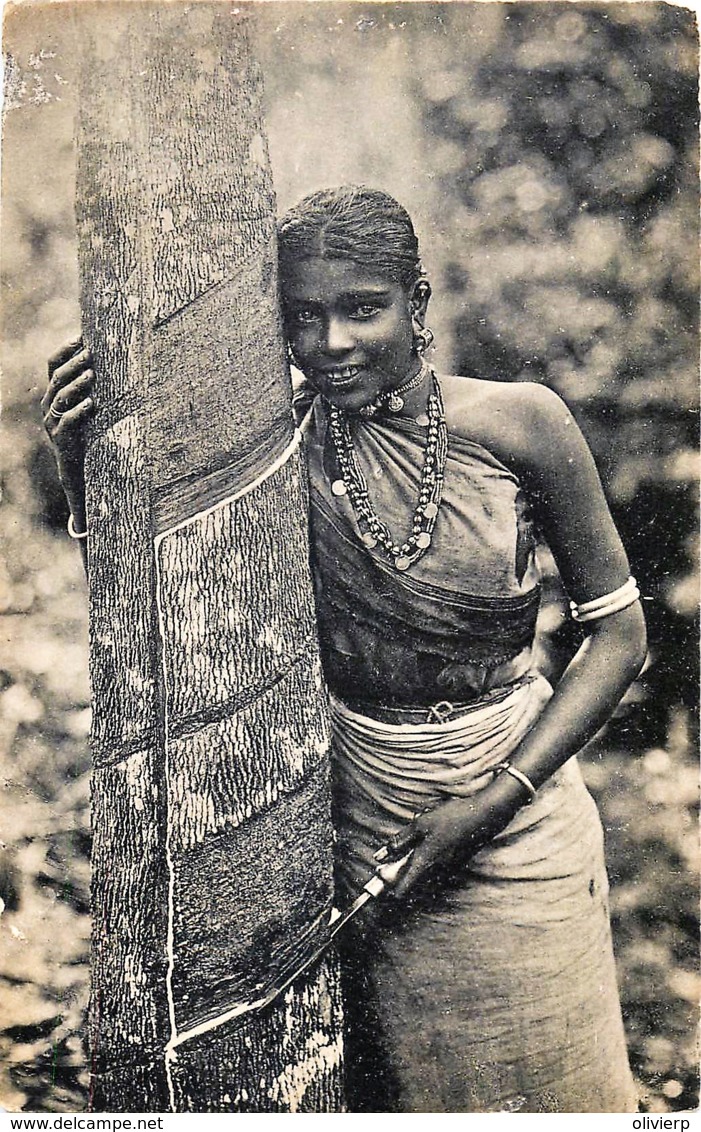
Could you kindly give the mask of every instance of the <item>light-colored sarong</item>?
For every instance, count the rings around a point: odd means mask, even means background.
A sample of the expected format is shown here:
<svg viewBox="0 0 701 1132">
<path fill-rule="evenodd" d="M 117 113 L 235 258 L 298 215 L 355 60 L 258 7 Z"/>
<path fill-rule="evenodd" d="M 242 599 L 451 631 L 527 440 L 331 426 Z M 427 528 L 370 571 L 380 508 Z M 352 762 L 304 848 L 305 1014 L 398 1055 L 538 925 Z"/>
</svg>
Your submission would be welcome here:
<svg viewBox="0 0 701 1132">
<path fill-rule="evenodd" d="M 423 1112 L 635 1112 L 636 1100 L 626 1054 L 611 946 L 602 832 L 595 805 L 584 785 L 576 759 L 571 759 L 538 792 L 534 805 L 524 807 L 503 833 L 472 859 L 462 881 L 407 915 L 386 903 L 366 932 L 349 942 L 349 1057 L 353 1059 L 351 1110 Z M 333 711 L 336 814 L 340 884 L 347 897 L 356 893 L 373 869 L 372 853 L 422 807 L 449 795 L 470 796 L 491 781 L 490 767 L 512 754 L 552 694 L 546 681 L 537 676 L 445 723 L 394 726 L 371 720 L 335 703 Z M 363 1068 L 364 1047 L 370 1040 L 382 1056 Z"/>
</svg>

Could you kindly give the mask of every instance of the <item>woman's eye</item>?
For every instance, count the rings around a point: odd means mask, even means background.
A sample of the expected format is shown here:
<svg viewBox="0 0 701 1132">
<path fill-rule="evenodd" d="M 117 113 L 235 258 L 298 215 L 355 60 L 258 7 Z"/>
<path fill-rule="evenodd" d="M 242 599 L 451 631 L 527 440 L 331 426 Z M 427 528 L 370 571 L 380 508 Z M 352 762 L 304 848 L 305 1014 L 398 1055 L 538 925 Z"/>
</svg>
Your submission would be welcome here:
<svg viewBox="0 0 701 1132">
<path fill-rule="evenodd" d="M 308 325 L 316 321 L 318 316 L 314 310 L 310 308 L 301 308 L 291 313 L 292 322 L 298 325 Z"/>
<path fill-rule="evenodd" d="M 350 317 L 357 319 L 369 319 L 373 317 L 378 313 L 380 309 L 377 305 L 371 304 L 358 304 L 350 313 Z"/>
</svg>

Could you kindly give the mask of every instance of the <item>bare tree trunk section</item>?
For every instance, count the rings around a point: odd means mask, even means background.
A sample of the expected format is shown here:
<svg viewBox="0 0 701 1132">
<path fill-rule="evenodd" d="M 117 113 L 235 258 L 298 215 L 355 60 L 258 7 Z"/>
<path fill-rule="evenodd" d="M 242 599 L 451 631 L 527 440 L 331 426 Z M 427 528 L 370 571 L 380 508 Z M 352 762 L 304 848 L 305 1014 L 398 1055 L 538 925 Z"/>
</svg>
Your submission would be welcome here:
<svg viewBox="0 0 701 1132">
<path fill-rule="evenodd" d="M 90 1031 L 93 1109 L 119 1111 L 341 1112 L 339 986 L 334 964 L 323 965 L 269 1010 L 225 1017 L 251 998 L 290 957 L 303 952 L 328 918 L 332 900 L 328 735 L 307 557 L 307 505 L 303 463 L 291 422 L 288 376 L 278 310 L 273 191 L 262 119 L 259 72 L 248 51 L 244 17 L 227 3 L 100 3 L 80 4 L 82 92 L 79 129 L 77 206 L 84 334 L 96 360 L 98 410 L 86 464 L 90 537 L 91 671 L 93 686 L 93 935 Z"/>
</svg>

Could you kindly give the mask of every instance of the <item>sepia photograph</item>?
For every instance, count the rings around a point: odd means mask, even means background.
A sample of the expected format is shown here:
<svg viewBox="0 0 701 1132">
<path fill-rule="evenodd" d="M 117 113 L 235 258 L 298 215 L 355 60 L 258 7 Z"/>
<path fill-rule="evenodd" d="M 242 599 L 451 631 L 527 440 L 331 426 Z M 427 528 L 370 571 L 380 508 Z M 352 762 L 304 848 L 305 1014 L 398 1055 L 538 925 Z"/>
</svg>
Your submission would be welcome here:
<svg viewBox="0 0 701 1132">
<path fill-rule="evenodd" d="M 2 561 L 0 565 L 0 1112 L 188 1114 L 675 1114 L 699 1111 L 698 567 L 699 387 L 699 36 L 693 7 L 648 0 L 9 0 L 4 3 L 0 276 L 2 283 Z"/>
</svg>

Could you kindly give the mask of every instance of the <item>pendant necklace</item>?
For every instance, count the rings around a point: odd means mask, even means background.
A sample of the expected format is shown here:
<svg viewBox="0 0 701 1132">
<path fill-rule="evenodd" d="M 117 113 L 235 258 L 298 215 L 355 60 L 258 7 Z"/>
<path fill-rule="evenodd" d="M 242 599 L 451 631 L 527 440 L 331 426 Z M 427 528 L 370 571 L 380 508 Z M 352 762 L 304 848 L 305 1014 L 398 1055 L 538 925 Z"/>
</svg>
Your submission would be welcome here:
<svg viewBox="0 0 701 1132">
<path fill-rule="evenodd" d="M 367 419 L 375 416 L 385 406 L 391 413 L 396 414 L 401 413 L 405 403 L 403 395 L 420 386 L 431 370 L 423 359 L 420 368 L 416 375 L 408 380 L 397 388 L 386 391 L 378 396 L 373 404 L 364 407 L 359 410 L 359 415 Z"/>
<path fill-rule="evenodd" d="M 438 380 L 433 370 L 426 366 L 431 378 L 432 388 L 427 401 L 427 432 L 417 505 L 413 515 L 411 532 L 403 542 L 398 542 L 387 525 L 377 514 L 370 501 L 367 482 L 358 460 L 348 418 L 342 410 L 332 405 L 329 409 L 329 430 L 334 446 L 341 478 L 334 480 L 331 486 L 332 493 L 339 497 L 347 494 L 353 509 L 363 544 L 369 549 L 379 548 L 399 572 L 406 570 L 423 556 L 431 544 L 442 495 L 448 444 L 444 405 Z M 419 374 L 408 383 L 394 391 L 401 401 L 401 393 L 417 386 L 425 375 L 425 362 Z M 398 412 L 404 407 L 403 405 L 390 411 Z"/>
</svg>

